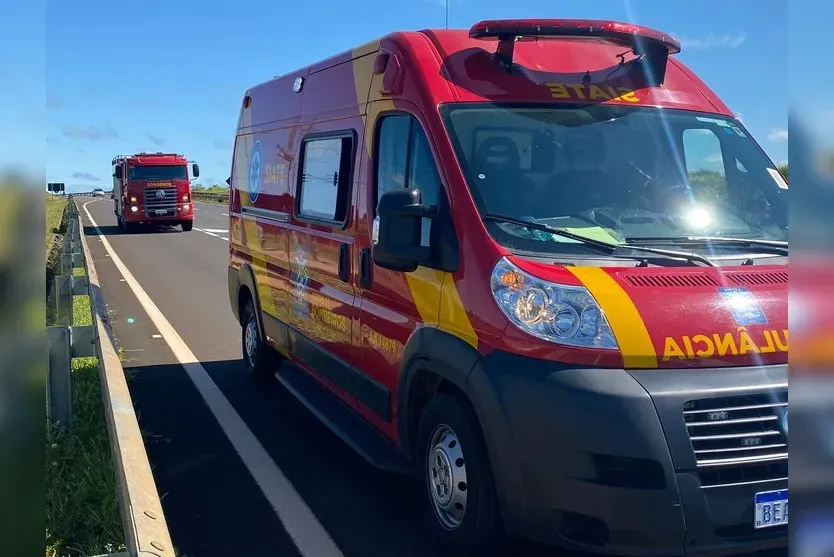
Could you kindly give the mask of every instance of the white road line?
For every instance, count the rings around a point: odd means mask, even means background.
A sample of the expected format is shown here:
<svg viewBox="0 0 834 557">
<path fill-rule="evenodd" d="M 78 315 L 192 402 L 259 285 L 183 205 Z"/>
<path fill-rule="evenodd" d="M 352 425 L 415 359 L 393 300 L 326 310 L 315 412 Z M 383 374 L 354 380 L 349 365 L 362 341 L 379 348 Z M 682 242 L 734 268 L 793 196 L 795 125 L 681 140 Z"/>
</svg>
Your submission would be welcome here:
<svg viewBox="0 0 834 557">
<path fill-rule="evenodd" d="M 115 252 L 87 208 L 88 202 L 83 207 L 89 220 L 117 268 L 163 338 L 196 387 L 246 467 L 262 491 L 301 553 L 306 557 L 343 557 L 343 554 L 310 509 L 210 377 L 197 358 L 127 268 Z"/>
<path fill-rule="evenodd" d="M 211 236 L 221 239 L 228 242 L 228 238 L 218 235 L 213 231 L 218 229 L 204 229 L 195 227 L 192 229 L 208 235 Z M 223 230 L 223 232 L 228 233 L 227 231 Z"/>
</svg>

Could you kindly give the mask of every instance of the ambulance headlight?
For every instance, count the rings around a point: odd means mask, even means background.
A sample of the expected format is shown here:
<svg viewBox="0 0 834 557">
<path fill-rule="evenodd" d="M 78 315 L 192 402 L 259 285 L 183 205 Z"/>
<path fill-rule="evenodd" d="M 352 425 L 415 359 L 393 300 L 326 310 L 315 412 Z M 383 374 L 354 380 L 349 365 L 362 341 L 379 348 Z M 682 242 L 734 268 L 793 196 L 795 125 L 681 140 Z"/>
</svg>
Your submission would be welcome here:
<svg viewBox="0 0 834 557">
<path fill-rule="evenodd" d="M 577 347 L 604 349 L 617 349 L 618 345 L 606 317 L 596 301 L 586 288 L 579 286 L 561 285 L 544 281 L 524 272 L 503 257 L 496 265 L 491 276 L 491 290 L 500 309 L 518 328 L 531 335 L 550 342 Z"/>
</svg>

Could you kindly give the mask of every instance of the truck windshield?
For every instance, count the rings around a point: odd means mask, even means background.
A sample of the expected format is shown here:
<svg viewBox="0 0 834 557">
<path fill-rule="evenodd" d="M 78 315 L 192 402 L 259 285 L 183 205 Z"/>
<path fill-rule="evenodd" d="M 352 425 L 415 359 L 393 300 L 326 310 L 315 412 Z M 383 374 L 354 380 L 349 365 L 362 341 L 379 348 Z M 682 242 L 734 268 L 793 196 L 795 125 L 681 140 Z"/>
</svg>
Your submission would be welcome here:
<svg viewBox="0 0 834 557">
<path fill-rule="evenodd" d="M 481 214 L 540 223 L 585 237 L 615 244 L 670 245 L 687 243 L 691 246 L 693 237 L 718 237 L 751 240 L 729 244 L 748 248 L 758 240 L 787 241 L 787 182 L 738 120 L 709 114 L 660 108 L 597 104 L 573 105 L 507 105 L 470 103 L 443 105 L 442 113 L 471 192 Z M 490 217 L 484 222 L 495 239 L 510 249 L 559 252 L 569 240 Z"/>
<path fill-rule="evenodd" d="M 186 180 L 188 177 L 186 165 L 148 165 L 144 166 L 129 166 L 129 181 L 154 181 L 177 180 Z"/>
</svg>

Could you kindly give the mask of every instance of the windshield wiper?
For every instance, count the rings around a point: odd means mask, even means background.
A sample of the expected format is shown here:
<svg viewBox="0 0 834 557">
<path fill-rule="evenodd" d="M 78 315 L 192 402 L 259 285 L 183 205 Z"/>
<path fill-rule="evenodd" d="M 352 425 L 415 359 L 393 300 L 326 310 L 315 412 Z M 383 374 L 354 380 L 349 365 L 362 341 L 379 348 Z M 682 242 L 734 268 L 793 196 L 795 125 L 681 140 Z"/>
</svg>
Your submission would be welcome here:
<svg viewBox="0 0 834 557">
<path fill-rule="evenodd" d="M 628 245 L 624 246 L 590 238 L 548 225 L 493 213 L 483 215 L 484 220 L 489 220 L 513 224 L 530 229 L 550 233 L 562 237 L 574 240 L 606 254 L 613 255 L 618 251 L 623 250 L 647 253 L 670 258 L 683 259 L 692 264 L 700 263 L 706 266 L 716 266 L 709 258 L 695 254 L 647 247 Z"/>
<path fill-rule="evenodd" d="M 674 236 L 672 237 L 629 237 L 625 238 L 625 242 L 630 245 L 640 245 L 650 243 L 666 243 L 678 245 L 701 246 L 740 246 L 754 247 L 758 250 L 769 253 L 780 254 L 788 254 L 788 242 L 771 240 L 737 238 L 731 237 L 693 236 Z"/>
</svg>

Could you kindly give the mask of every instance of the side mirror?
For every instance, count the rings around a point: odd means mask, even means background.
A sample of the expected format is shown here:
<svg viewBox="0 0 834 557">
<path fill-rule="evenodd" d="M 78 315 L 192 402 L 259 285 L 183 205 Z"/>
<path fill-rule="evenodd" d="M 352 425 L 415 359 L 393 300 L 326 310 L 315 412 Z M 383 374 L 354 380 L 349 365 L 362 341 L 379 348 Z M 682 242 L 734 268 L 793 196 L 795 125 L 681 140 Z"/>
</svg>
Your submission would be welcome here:
<svg viewBox="0 0 834 557">
<path fill-rule="evenodd" d="M 198 178 L 200 174 L 199 167 L 198 163 L 193 163 L 192 166 L 192 174 L 194 178 Z"/>
<path fill-rule="evenodd" d="M 421 245 L 423 220 L 432 216 L 433 212 L 432 208 L 421 204 L 421 192 L 414 188 L 391 190 L 381 196 L 377 207 L 378 219 L 378 232 L 375 231 L 376 242 L 372 249 L 372 255 L 374 263 L 385 269 L 403 272 L 413 272 L 418 266 L 432 263 L 431 247 Z"/>
</svg>

